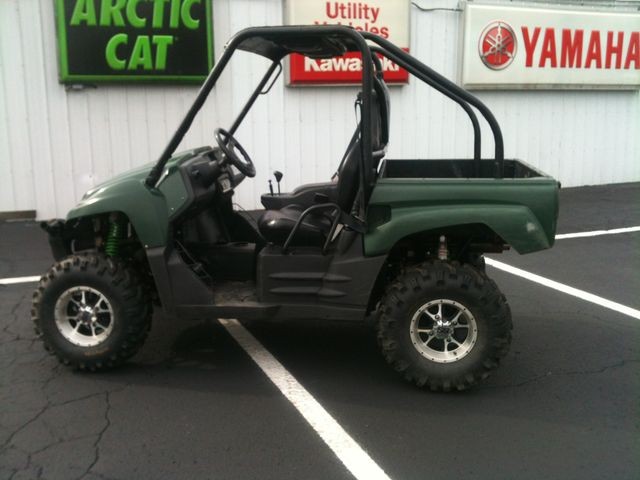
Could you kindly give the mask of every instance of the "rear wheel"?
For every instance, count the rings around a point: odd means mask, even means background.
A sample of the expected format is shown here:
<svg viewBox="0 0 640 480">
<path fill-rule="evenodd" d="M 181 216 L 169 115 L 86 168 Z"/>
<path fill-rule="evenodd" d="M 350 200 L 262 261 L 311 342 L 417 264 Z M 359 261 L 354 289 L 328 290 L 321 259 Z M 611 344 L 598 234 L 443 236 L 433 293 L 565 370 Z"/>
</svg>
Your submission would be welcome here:
<svg viewBox="0 0 640 480">
<path fill-rule="evenodd" d="M 407 270 L 390 285 L 381 303 L 381 310 L 378 321 L 378 339 L 386 360 L 408 380 L 436 391 L 464 390 L 488 377 L 508 351 L 511 339 L 511 316 L 508 304 L 495 283 L 481 271 L 468 264 L 463 265 L 440 261 L 424 262 Z"/>
<path fill-rule="evenodd" d="M 117 366 L 136 353 L 143 343 L 150 328 L 152 309 L 146 290 L 133 269 L 120 261 L 97 253 L 69 256 L 55 265 L 42 278 L 33 296 L 32 316 L 37 334 L 41 337 L 47 350 L 56 355 L 61 362 L 79 369 L 93 371 Z"/>
</svg>

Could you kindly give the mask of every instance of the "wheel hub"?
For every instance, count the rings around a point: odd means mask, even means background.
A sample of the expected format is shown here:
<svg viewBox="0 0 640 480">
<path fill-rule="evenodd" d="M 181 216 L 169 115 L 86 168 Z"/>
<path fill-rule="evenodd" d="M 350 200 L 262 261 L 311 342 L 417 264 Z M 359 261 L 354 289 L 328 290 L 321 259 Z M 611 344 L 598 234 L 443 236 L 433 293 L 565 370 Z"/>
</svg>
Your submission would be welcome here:
<svg viewBox="0 0 640 480">
<path fill-rule="evenodd" d="M 453 325 L 449 322 L 437 321 L 435 325 L 433 330 L 436 338 L 441 339 L 445 339 L 450 337 L 453 333 Z"/>
<path fill-rule="evenodd" d="M 448 299 L 437 299 L 428 302 L 418 308 L 412 318 L 410 325 L 410 337 L 415 348 L 423 357 L 438 363 L 448 363 L 458 361 L 467 355 L 474 347 L 477 337 L 477 323 L 472 313 L 463 305 L 456 301 Z"/>
<path fill-rule="evenodd" d="M 83 347 L 92 347 L 105 341 L 112 331 L 114 318 L 112 306 L 106 296 L 97 290 L 87 286 L 77 286 L 69 289 L 62 293 L 56 302 L 55 311 L 55 319 L 57 328 L 64 338 L 75 345 Z"/>
<path fill-rule="evenodd" d="M 79 314 L 78 316 L 81 321 L 87 325 L 96 319 L 93 308 L 92 308 L 88 306 L 84 305 L 79 308 Z"/>
</svg>

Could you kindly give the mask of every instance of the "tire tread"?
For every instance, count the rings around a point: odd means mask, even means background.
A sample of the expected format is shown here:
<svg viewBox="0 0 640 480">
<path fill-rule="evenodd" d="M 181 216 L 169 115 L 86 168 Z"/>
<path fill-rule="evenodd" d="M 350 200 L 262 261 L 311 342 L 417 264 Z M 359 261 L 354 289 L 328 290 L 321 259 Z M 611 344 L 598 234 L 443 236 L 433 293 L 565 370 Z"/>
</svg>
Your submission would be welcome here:
<svg viewBox="0 0 640 480">
<path fill-rule="evenodd" d="M 54 264 L 48 272 L 43 275 L 33 295 L 31 315 L 36 335 L 42 340 L 45 350 L 58 358 L 61 363 L 82 371 L 94 371 L 105 370 L 119 366 L 125 362 L 137 352 L 145 341 L 151 325 L 152 309 L 147 290 L 134 270 L 121 260 L 95 252 L 88 252 L 69 256 Z M 105 279 L 111 286 L 120 291 L 124 300 L 123 310 L 125 314 L 126 336 L 124 340 L 118 343 L 115 349 L 95 358 L 74 358 L 56 346 L 48 336 L 43 334 L 42 322 L 46 321 L 41 314 L 42 301 L 46 290 L 63 276 L 73 273 L 74 271 L 92 274 Z"/>
<path fill-rule="evenodd" d="M 488 377 L 499 365 L 502 358 L 506 356 L 510 348 L 512 324 L 510 309 L 505 297 L 500 291 L 494 281 L 488 278 L 484 272 L 469 264 L 436 260 L 430 260 L 408 268 L 391 283 L 381 301 L 377 325 L 377 340 L 386 361 L 409 381 L 419 386 L 435 391 L 448 392 L 454 390 L 463 391 L 477 384 Z M 398 329 L 402 324 L 398 310 L 404 305 L 409 303 L 421 292 L 436 290 L 448 287 L 458 288 L 474 294 L 485 311 L 497 335 L 490 339 L 488 356 L 478 363 L 468 372 L 448 378 L 429 376 L 419 364 L 403 351 L 403 347 L 396 339 Z"/>
</svg>

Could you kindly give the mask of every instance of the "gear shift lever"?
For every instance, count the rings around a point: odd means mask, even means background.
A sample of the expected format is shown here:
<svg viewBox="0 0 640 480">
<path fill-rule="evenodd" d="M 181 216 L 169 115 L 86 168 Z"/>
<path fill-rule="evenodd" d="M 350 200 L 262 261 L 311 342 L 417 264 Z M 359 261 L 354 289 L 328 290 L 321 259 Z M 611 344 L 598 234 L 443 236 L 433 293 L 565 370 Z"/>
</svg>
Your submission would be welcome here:
<svg viewBox="0 0 640 480">
<path fill-rule="evenodd" d="M 279 171 L 275 170 L 277 171 L 274 171 L 274 176 L 276 180 L 277 184 L 278 195 L 282 194 L 281 193 L 280 186 L 280 182 L 283 177 L 283 173 Z"/>
</svg>

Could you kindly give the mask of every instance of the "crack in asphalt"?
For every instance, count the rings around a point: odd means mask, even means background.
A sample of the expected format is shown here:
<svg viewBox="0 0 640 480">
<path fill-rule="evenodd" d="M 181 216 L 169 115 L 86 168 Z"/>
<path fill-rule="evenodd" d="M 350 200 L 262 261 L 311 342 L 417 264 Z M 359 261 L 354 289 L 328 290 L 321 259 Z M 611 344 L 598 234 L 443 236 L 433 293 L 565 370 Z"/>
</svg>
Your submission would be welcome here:
<svg viewBox="0 0 640 480">
<path fill-rule="evenodd" d="M 111 425 L 111 421 L 109 415 L 111 410 L 111 406 L 110 397 L 111 394 L 108 390 L 105 394 L 105 404 L 106 406 L 104 416 L 105 421 L 105 425 L 102 429 L 98 434 L 96 439 L 93 445 L 94 449 L 94 459 L 83 474 L 78 477 L 79 480 L 89 474 L 93 468 L 98 462 L 100 458 L 100 443 L 105 433 Z"/>
<path fill-rule="evenodd" d="M 12 331 L 9 329 L 21 321 L 19 320 L 17 310 L 24 305 L 23 304 L 30 292 L 31 291 L 27 290 L 17 299 L 15 304 L 8 313 L 8 316 L 12 317 L 13 321 L 8 322 L 2 329 L 2 334 L 6 334 L 15 336 L 13 338 L 5 339 L 4 338 L 0 340 L 0 344 L 9 343 L 21 339 L 20 334 Z"/>
<path fill-rule="evenodd" d="M 45 379 L 35 382 L 39 384 L 45 403 L 35 414 L 31 416 L 23 423 L 12 431 L 0 447 L 0 452 L 4 452 L 12 448 L 26 455 L 26 464 L 22 467 L 17 469 L 11 468 L 10 479 L 15 477 L 18 473 L 28 471 L 33 467 L 37 469 L 35 478 L 41 478 L 44 471 L 44 465 L 33 465 L 33 457 L 53 447 L 61 444 L 94 437 L 93 447 L 95 452 L 94 457 L 85 471 L 77 478 L 82 478 L 89 474 L 99 460 L 99 446 L 105 433 L 111 425 L 110 416 L 111 407 L 110 398 L 112 394 L 120 392 L 128 388 L 128 384 L 116 389 L 97 392 L 59 402 L 52 402 L 48 390 L 50 384 L 59 378 L 60 374 L 66 370 L 62 365 L 56 363 L 51 369 L 51 374 Z M 60 436 L 51 431 L 55 441 L 35 450 L 26 450 L 15 445 L 14 441 L 19 434 L 35 423 L 53 408 L 64 407 L 71 404 L 88 400 L 98 396 L 105 396 L 105 410 L 104 415 L 105 423 L 98 433 L 93 433 L 84 435 L 68 437 Z M 13 307 L 11 315 L 16 316 L 17 307 Z M 5 343 L 15 342 L 21 339 L 17 337 Z M 26 294 L 20 298 L 24 301 Z M 50 357 L 45 354 L 45 358 Z"/>
<path fill-rule="evenodd" d="M 640 363 L 640 360 L 636 359 L 629 359 L 627 360 L 622 360 L 613 364 L 604 366 L 598 369 L 569 371 L 554 373 L 550 371 L 545 374 L 538 375 L 518 383 L 497 385 L 479 385 L 478 390 L 487 389 L 518 388 L 539 381 L 553 377 L 586 375 L 596 375 L 604 373 L 611 370 L 623 367 L 628 364 L 633 363 Z"/>
<path fill-rule="evenodd" d="M 125 390 L 130 385 L 126 385 L 121 388 L 99 392 L 71 399 L 61 402 L 49 403 L 44 407 L 33 417 L 14 431 L 6 442 L 0 448 L 3 452 L 6 448 L 13 448 L 21 452 L 27 456 L 27 460 L 26 464 L 23 468 L 15 469 L 9 478 L 13 478 L 17 473 L 29 470 L 33 465 L 33 456 L 46 451 L 51 448 L 58 445 L 71 442 L 96 437 L 93 443 L 94 457 L 84 472 L 77 477 L 78 480 L 85 477 L 90 473 L 101 478 L 107 478 L 101 475 L 91 471 L 98 462 L 100 458 L 99 452 L 100 444 L 104 435 L 111 425 L 110 413 L 111 409 L 111 395 Z M 64 406 L 93 398 L 104 395 L 105 401 L 104 419 L 105 423 L 98 433 L 94 433 L 64 438 L 56 435 L 56 441 L 50 443 L 36 450 L 30 451 L 25 450 L 12 444 L 12 440 L 19 433 L 39 419 L 42 415 L 52 408 Z M 39 472 L 36 478 L 41 478 L 44 466 L 38 465 L 37 467 Z"/>
<path fill-rule="evenodd" d="M 3 450 L 7 445 L 11 444 L 16 435 L 32 424 L 36 421 L 50 408 L 55 405 L 51 405 L 48 399 L 46 392 L 47 387 L 59 374 L 60 369 L 61 365 L 56 365 L 50 370 L 54 373 L 50 377 L 43 382 L 42 383 L 41 389 L 47 401 L 43 407 L 31 418 L 11 433 L 7 439 L 0 447 Z"/>
</svg>

